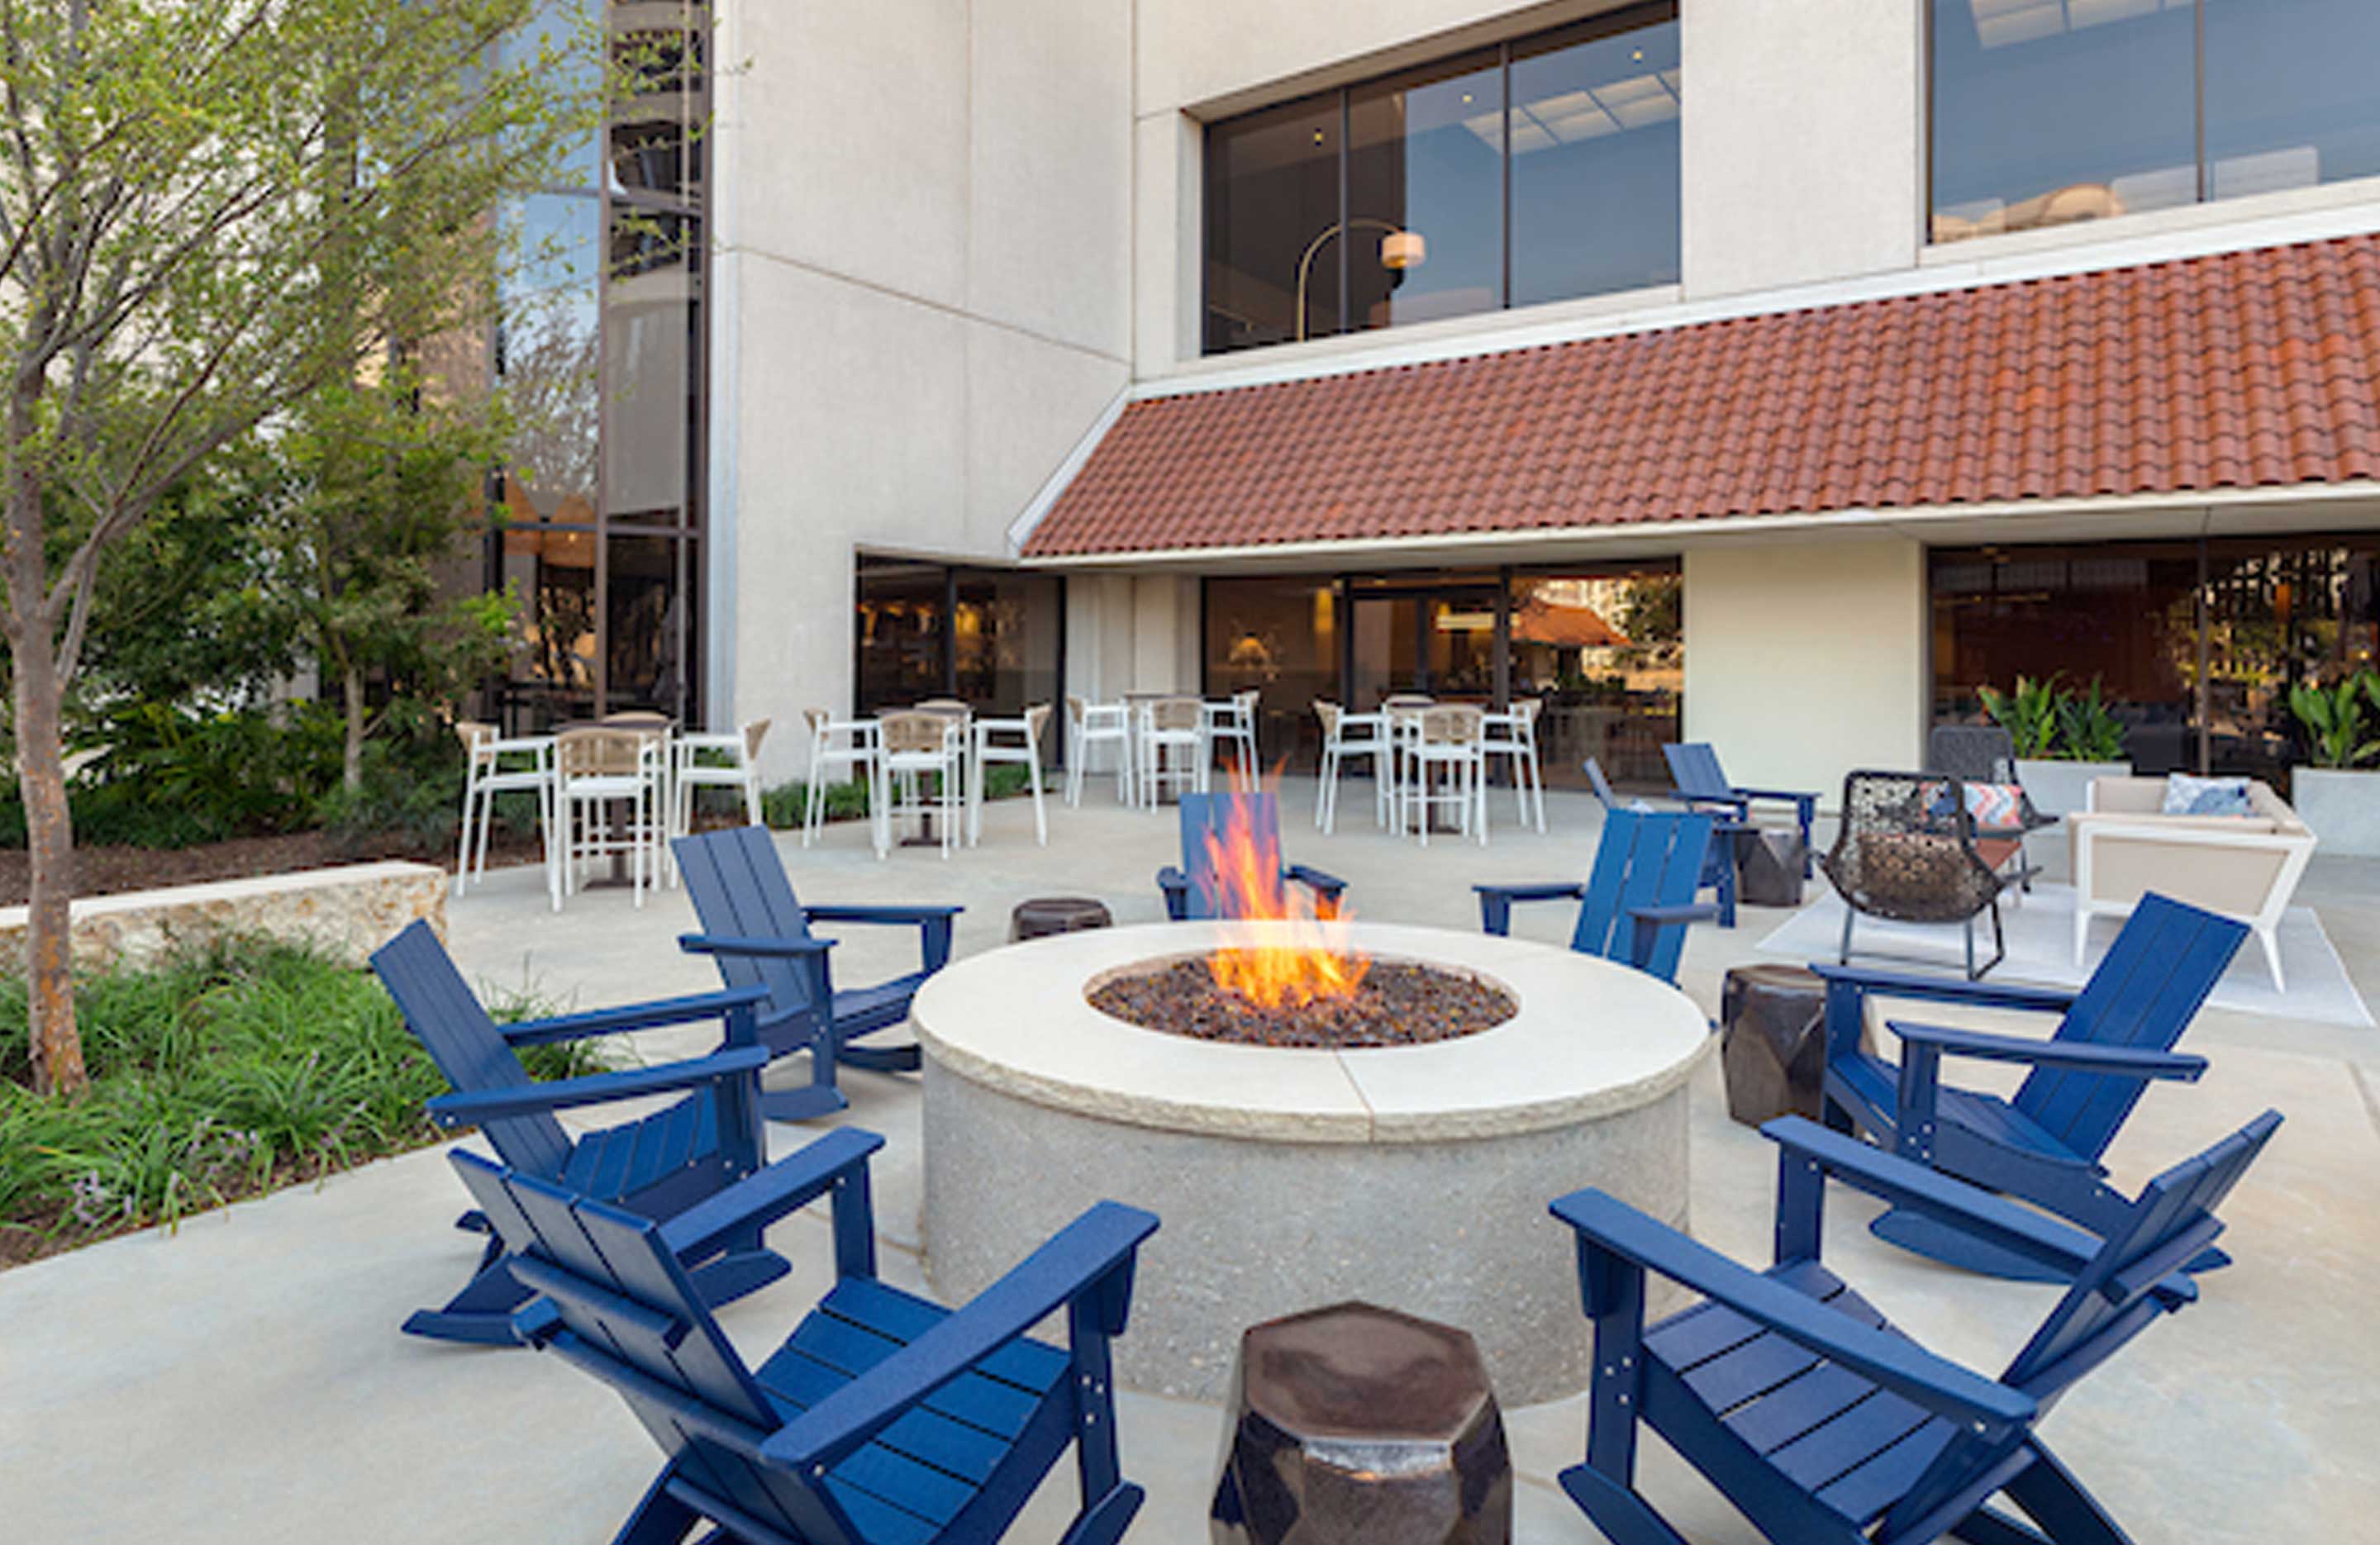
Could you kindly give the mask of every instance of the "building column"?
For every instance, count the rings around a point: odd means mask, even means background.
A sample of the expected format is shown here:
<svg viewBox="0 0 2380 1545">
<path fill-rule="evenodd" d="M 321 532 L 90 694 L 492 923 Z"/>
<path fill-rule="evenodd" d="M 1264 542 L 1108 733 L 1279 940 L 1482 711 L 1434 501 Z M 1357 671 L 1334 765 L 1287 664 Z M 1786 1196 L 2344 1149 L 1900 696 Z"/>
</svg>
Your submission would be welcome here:
<svg viewBox="0 0 2380 1545">
<path fill-rule="evenodd" d="M 1910 538 L 1809 540 L 1746 543 L 1688 549 L 1683 559 L 1684 703 L 1686 737 L 1713 742 L 1730 777 L 1742 785 L 1815 791 L 1830 809 L 1838 803 L 1845 773 L 1858 767 L 1922 767 L 1929 692 L 1925 549 Z"/>
</svg>

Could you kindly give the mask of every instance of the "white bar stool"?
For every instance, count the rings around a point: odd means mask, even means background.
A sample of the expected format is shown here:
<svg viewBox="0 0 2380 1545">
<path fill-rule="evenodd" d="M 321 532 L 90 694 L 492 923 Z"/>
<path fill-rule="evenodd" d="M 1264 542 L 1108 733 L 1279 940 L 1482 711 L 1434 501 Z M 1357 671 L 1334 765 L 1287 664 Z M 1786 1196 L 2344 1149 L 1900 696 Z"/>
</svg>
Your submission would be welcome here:
<svg viewBox="0 0 2380 1545">
<path fill-rule="evenodd" d="M 975 718 L 971 725 L 967 845 L 978 846 L 986 795 L 987 767 L 991 765 L 1023 765 L 1026 769 L 1033 802 L 1038 843 L 1047 846 L 1047 828 L 1041 778 L 1039 741 L 1050 712 L 1050 704 L 1030 706 L 1020 718 Z M 1021 736 L 1021 741 L 1001 741 L 998 736 Z"/>
<path fill-rule="evenodd" d="M 454 893 L 460 897 L 471 876 L 483 881 L 495 795 L 507 792 L 528 792 L 537 799 L 539 828 L 552 904 L 559 910 L 560 895 L 554 836 L 554 742 L 552 737 L 503 738 L 492 723 L 465 720 L 455 725 L 467 754 L 467 778 Z"/>
<path fill-rule="evenodd" d="M 1082 788 L 1088 774 L 1089 748 L 1094 744 L 1111 743 L 1117 747 L 1116 770 L 1119 802 L 1128 807 L 1134 803 L 1133 783 L 1134 756 L 1131 709 L 1125 703 L 1090 704 L 1079 696 L 1067 696 L 1069 735 L 1065 802 L 1071 806 L 1080 805 Z"/>
</svg>

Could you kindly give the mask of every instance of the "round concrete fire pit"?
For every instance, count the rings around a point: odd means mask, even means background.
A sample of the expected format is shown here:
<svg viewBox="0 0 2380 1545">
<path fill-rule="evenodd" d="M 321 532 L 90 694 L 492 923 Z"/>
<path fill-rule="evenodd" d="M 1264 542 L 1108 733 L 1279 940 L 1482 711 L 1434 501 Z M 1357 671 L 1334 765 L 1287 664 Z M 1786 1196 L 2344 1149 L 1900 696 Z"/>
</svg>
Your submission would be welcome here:
<svg viewBox="0 0 2380 1545">
<path fill-rule="evenodd" d="M 1092 1008 L 1085 990 L 1118 972 L 1260 941 L 1282 923 L 1171 923 L 1062 935 L 976 956 L 936 973 L 916 997 L 913 1023 L 925 1055 L 925 1239 L 929 1274 L 943 1296 L 960 1300 L 981 1289 L 1090 1202 L 1109 1197 L 1155 1210 L 1163 1226 L 1144 1250 L 1130 1331 L 1117 1345 L 1119 1378 L 1144 1390 L 1219 1400 L 1245 1326 L 1330 1303 L 1359 1298 L 1470 1331 L 1508 1405 L 1556 1398 L 1585 1387 L 1590 1349 L 1569 1234 L 1547 1214 L 1549 1201 L 1580 1186 L 1597 1185 L 1668 1223 L 1684 1224 L 1688 1191 L 1687 1077 L 1713 1044 L 1706 1019 L 1686 996 L 1639 972 L 1557 948 L 1487 935 L 1356 922 L 1346 942 L 1378 960 L 1421 962 L 1486 979 L 1512 995 L 1519 1011 L 1488 1031 L 1425 1044 L 1323 1051 L 1216 1043 L 1134 1027 Z"/>
</svg>

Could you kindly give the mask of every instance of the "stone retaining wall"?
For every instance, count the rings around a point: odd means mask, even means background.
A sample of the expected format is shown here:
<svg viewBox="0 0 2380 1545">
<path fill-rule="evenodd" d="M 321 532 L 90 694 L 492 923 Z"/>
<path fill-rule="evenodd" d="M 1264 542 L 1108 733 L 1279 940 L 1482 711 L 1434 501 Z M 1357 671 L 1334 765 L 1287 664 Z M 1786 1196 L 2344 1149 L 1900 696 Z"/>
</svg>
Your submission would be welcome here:
<svg viewBox="0 0 2380 1545">
<path fill-rule="evenodd" d="M 443 937 L 448 876 L 438 866 L 393 861 L 340 866 L 274 875 L 79 899 L 72 904 L 74 960 L 78 969 L 96 969 L 120 961 L 140 963 L 176 945 L 200 943 L 235 933 L 311 940 L 343 961 L 361 967 L 371 950 L 415 919 L 427 919 Z M 28 908 L 0 908 L 0 960 L 11 972 L 23 970 Z"/>
</svg>

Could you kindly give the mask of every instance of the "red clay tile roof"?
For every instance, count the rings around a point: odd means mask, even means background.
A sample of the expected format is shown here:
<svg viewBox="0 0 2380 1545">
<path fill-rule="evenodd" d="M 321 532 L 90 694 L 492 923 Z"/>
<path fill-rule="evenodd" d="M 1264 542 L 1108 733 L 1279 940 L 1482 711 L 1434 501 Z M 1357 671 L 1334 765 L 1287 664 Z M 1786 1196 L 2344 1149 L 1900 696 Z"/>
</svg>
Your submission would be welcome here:
<svg viewBox="0 0 2380 1545">
<path fill-rule="evenodd" d="M 1770 514 L 2338 482 L 2380 477 L 2380 235 L 2362 235 L 2091 273 L 1740 319 L 1310 380 L 1151 398 L 1130 403 L 1025 545 L 1031 557 L 1580 527 Z"/>
</svg>

